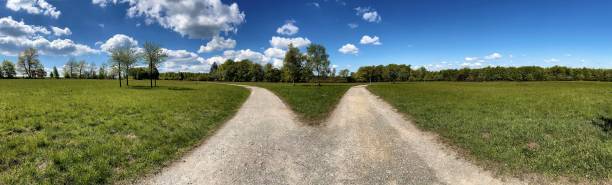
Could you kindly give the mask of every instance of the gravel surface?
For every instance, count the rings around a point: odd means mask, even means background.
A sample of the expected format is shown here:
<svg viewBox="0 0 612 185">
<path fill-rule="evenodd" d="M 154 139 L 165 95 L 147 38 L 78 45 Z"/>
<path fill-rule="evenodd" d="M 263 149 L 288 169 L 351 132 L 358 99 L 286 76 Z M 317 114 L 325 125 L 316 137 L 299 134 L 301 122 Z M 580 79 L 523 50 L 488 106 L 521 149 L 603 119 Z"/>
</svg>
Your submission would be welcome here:
<svg viewBox="0 0 612 185">
<path fill-rule="evenodd" d="M 373 95 L 362 86 L 357 86 L 350 89 L 344 96 L 326 123 L 317 127 L 307 126 L 299 122 L 296 117 L 280 99 L 268 90 L 256 87 L 248 87 L 252 93 L 239 112 L 203 144 L 160 172 L 144 178 L 138 184 L 274 184 L 522 184 L 514 178 L 503 182 L 495 178 L 489 173 L 457 157 L 455 153 L 436 142 L 435 137 L 420 131 L 411 123 L 407 121 L 390 106 Z"/>
</svg>

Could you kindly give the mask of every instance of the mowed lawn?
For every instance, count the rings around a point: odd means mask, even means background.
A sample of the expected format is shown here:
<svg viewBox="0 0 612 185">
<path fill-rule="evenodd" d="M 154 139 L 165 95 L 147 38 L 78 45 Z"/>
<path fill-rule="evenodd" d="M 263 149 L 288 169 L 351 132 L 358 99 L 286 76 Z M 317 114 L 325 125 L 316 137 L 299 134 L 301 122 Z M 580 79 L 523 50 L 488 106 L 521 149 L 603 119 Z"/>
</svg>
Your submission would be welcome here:
<svg viewBox="0 0 612 185">
<path fill-rule="evenodd" d="M 409 114 L 419 127 L 438 133 L 447 141 L 463 149 L 478 160 L 503 172 L 514 174 L 537 172 L 552 177 L 562 176 L 571 178 L 599 180 L 612 178 L 612 133 L 597 125 L 612 124 L 608 121 L 612 118 L 612 83 L 602 82 L 529 82 L 525 83 L 503 82 L 469 83 L 437 82 L 421 83 L 385 84 L 370 85 L 368 89 L 396 107 L 399 111 Z"/>
<path fill-rule="evenodd" d="M 294 85 L 290 83 L 245 83 L 243 84 L 257 86 L 265 88 L 271 91 L 277 95 L 286 103 L 291 107 L 294 112 L 300 116 L 301 120 L 313 125 L 320 124 L 333 110 L 347 90 L 355 84 L 330 83 L 326 83 L 319 85 L 312 83 L 301 83 Z"/>
<path fill-rule="evenodd" d="M 131 179 L 160 167 L 196 145 L 226 120 L 233 115 L 249 95 L 249 91 L 243 88 L 234 86 L 192 82 L 159 81 L 160 88 L 149 89 L 147 81 L 130 81 L 131 88 L 119 88 L 116 80 L 0 80 L 0 184 L 104 184 Z"/>
</svg>

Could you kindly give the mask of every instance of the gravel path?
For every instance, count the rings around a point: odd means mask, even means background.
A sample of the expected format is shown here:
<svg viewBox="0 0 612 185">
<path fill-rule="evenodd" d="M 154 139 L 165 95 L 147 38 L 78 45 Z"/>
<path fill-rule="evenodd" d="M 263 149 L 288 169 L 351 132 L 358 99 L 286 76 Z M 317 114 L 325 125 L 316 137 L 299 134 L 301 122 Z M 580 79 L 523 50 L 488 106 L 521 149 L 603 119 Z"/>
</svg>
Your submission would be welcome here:
<svg viewBox="0 0 612 185">
<path fill-rule="evenodd" d="M 299 122 L 291 111 L 279 98 L 269 91 L 258 87 L 247 87 L 253 92 L 237 114 L 203 144 L 177 162 L 158 173 L 139 182 L 141 184 L 313 184 L 521 184 L 515 180 L 502 182 L 494 178 L 490 174 L 467 162 L 457 158 L 455 154 L 436 142 L 434 137 L 420 131 L 384 102 L 374 96 L 362 86 L 350 88 L 326 123 L 318 127 L 306 126 Z"/>
</svg>

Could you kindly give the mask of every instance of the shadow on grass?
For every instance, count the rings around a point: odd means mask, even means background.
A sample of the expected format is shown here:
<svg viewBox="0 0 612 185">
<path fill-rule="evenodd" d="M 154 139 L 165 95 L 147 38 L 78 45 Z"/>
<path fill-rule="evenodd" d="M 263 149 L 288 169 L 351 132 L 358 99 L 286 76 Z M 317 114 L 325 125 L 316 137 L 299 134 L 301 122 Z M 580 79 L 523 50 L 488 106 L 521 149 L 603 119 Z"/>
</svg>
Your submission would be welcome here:
<svg viewBox="0 0 612 185">
<path fill-rule="evenodd" d="M 159 86 L 151 88 L 150 86 L 142 86 L 136 85 L 134 86 L 128 86 L 128 89 L 141 90 L 155 90 L 164 89 L 176 91 L 181 91 L 192 90 L 196 90 L 193 88 L 183 87 L 165 86 Z"/>
<path fill-rule="evenodd" d="M 182 91 L 189 90 L 194 90 L 196 89 L 184 87 L 168 87 L 168 90 Z"/>
<path fill-rule="evenodd" d="M 596 126 L 598 127 L 604 132 L 608 134 L 612 134 L 612 117 L 606 117 L 602 115 L 594 119 L 592 123 Z"/>
</svg>

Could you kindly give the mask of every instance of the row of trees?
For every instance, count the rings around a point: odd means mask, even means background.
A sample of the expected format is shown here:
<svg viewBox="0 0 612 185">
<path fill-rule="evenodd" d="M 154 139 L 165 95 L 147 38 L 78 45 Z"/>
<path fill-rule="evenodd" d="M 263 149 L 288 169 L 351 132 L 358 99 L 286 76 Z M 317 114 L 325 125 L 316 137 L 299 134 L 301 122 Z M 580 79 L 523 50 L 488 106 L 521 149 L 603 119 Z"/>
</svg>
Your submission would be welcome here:
<svg viewBox="0 0 612 185">
<path fill-rule="evenodd" d="M 407 81 L 570 81 L 574 80 L 595 81 L 612 81 L 612 69 L 571 68 L 560 66 L 547 67 L 547 68 L 535 66 L 511 67 L 488 67 L 476 69 L 462 68 L 464 69 L 449 69 L 437 71 L 429 71 L 422 67 L 415 70 L 411 69 L 410 65 L 404 65 L 390 64 L 385 66 L 381 65 L 360 67 L 357 72 L 352 75 L 357 81 L 364 82 L 384 82 Z"/>
<path fill-rule="evenodd" d="M 18 59 L 16 66 L 11 62 L 7 60 L 3 60 L 0 72 L 0 78 L 12 78 L 16 77 L 17 71 L 23 74 L 25 78 L 46 78 L 47 74 L 42 63 L 38 59 L 39 56 L 37 50 L 33 48 L 28 48 L 19 54 Z"/>
<path fill-rule="evenodd" d="M 154 74 L 157 70 L 157 66 L 167 58 L 167 54 L 164 53 L 162 49 L 158 44 L 148 42 L 144 44 L 142 53 L 138 52 L 137 48 L 123 47 L 116 48 L 111 51 L 111 62 L 112 66 L 116 69 L 120 87 L 122 86 L 122 71 L 126 76 L 126 85 L 130 86 L 129 85 L 129 81 L 130 69 L 140 61 L 144 62 L 144 64 L 148 66 L 148 74 Z M 148 75 L 150 82 L 151 89 L 153 86 L 153 81 L 155 78 L 155 86 L 157 86 L 155 75 Z"/>
<path fill-rule="evenodd" d="M 141 53 L 136 48 L 117 48 L 111 51 L 110 65 L 103 64 L 98 68 L 95 63 L 89 63 L 71 58 L 64 67 L 63 74 L 64 78 L 98 79 L 118 79 L 121 87 L 123 76 L 126 80 L 126 84 L 130 85 L 127 77 L 131 76 L 135 79 L 150 79 L 151 87 L 156 79 L 172 80 L 227 81 L 237 82 L 258 81 L 273 82 L 351 82 L 355 81 L 362 82 L 430 81 L 543 81 L 547 80 L 562 81 L 576 80 L 597 81 L 612 81 L 612 69 L 572 68 L 559 66 L 547 67 L 528 66 L 518 67 L 488 67 L 477 69 L 449 69 L 437 71 L 429 71 L 423 67 L 412 69 L 410 65 L 400 64 L 395 64 L 360 67 L 357 72 L 353 73 L 346 69 L 340 70 L 337 76 L 335 69 L 329 67 L 330 63 L 329 56 L 323 46 L 316 44 L 309 45 L 306 49 L 306 53 L 301 53 L 298 48 L 289 45 L 281 68 L 276 68 L 270 63 L 263 65 L 247 60 L 238 61 L 228 60 L 220 65 L 216 63 L 212 65 L 209 73 L 195 73 L 179 72 L 159 73 L 157 67 L 167 56 L 158 44 L 146 43 Z M 33 48 L 29 48 L 19 54 L 17 65 L 5 59 L 0 66 L 0 78 L 15 78 L 18 70 L 26 78 L 45 78 L 47 74 L 39 60 L 37 50 Z M 60 78 L 59 72 L 55 66 L 48 76 L 52 78 Z M 133 68 L 140 61 L 144 63 L 146 67 Z"/>
<path fill-rule="evenodd" d="M 198 80 L 206 79 L 207 80 L 214 80 L 238 82 L 245 82 L 249 81 L 254 82 L 262 81 L 271 82 L 306 82 L 310 81 L 319 83 L 324 80 L 335 75 L 335 69 L 330 68 L 329 56 L 326 52 L 326 50 L 322 45 L 314 44 L 308 45 L 306 53 L 301 53 L 299 49 L 290 44 L 284 58 L 283 67 L 279 69 L 276 68 L 270 63 L 263 65 L 247 60 L 238 61 L 228 60 L 219 66 L 217 63 L 212 64 L 209 75 L 203 76 L 198 76 Z M 169 73 L 168 75 L 162 74 L 162 79 L 167 79 L 166 76 L 171 76 L 172 79 L 177 78 L 184 79 L 188 73 Z M 196 76 L 198 75 L 188 74 L 191 76 Z"/>
</svg>

